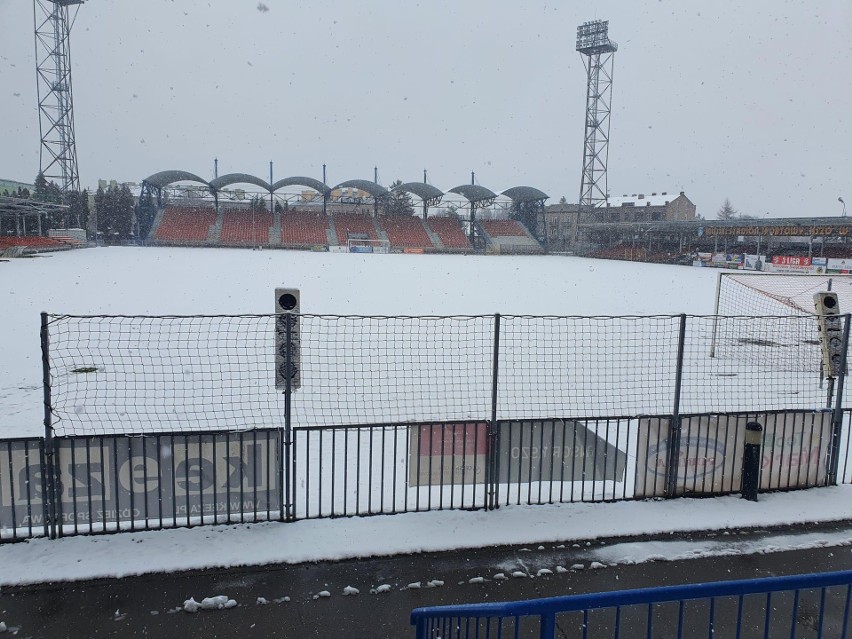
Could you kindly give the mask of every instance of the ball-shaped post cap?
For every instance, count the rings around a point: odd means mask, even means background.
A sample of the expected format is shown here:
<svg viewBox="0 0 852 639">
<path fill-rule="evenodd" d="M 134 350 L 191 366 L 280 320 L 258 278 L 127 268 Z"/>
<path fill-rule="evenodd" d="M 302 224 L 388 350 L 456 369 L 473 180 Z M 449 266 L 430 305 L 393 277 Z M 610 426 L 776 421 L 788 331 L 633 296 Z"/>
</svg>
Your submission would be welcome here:
<svg viewBox="0 0 852 639">
<path fill-rule="evenodd" d="M 295 308 L 297 304 L 297 300 L 295 296 L 289 293 L 285 293 L 280 296 L 278 300 L 279 306 L 285 310 L 289 311 Z"/>
<path fill-rule="evenodd" d="M 749 422 L 746 424 L 745 441 L 745 445 L 760 445 L 762 442 L 762 434 L 763 428 L 761 424 L 757 422 Z"/>
</svg>

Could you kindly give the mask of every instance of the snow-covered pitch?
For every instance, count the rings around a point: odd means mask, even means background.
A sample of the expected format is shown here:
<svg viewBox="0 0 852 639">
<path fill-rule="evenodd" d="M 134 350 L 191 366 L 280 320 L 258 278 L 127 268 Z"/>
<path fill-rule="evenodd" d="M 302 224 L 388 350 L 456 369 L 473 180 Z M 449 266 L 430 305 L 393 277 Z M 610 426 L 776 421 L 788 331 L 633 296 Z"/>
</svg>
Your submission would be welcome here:
<svg viewBox="0 0 852 639">
<path fill-rule="evenodd" d="M 0 324 L 4 338 L 4 355 L 0 362 L 0 409 L 5 418 L 0 426 L 0 437 L 37 436 L 43 432 L 42 378 L 38 312 L 78 314 L 125 314 L 132 315 L 273 313 L 273 288 L 283 285 L 302 289 L 302 313 L 381 315 L 440 315 L 500 313 L 522 315 L 638 315 L 712 312 L 716 273 L 706 269 L 553 256 L 549 257 L 390 255 L 371 255 L 229 249 L 129 248 L 109 247 L 52 254 L 0 263 L 0 289 L 5 302 Z"/>
</svg>

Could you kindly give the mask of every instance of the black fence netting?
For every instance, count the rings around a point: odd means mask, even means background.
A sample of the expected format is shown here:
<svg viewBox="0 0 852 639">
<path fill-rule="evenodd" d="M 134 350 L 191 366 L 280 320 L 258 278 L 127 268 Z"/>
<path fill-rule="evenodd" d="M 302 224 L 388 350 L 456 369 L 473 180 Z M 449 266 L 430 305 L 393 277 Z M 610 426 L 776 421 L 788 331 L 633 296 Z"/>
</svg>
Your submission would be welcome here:
<svg viewBox="0 0 852 639">
<path fill-rule="evenodd" d="M 294 315 L 290 339 L 292 373 L 290 427 L 492 420 L 632 416 L 696 412 L 826 408 L 838 391 L 822 376 L 820 339 L 815 316 L 743 317 L 691 316 L 601 317 L 492 316 L 390 317 Z M 286 378 L 281 355 L 286 337 L 275 315 L 209 316 L 53 316 L 48 317 L 49 397 L 53 429 L 59 435 L 235 430 L 284 427 Z"/>
</svg>

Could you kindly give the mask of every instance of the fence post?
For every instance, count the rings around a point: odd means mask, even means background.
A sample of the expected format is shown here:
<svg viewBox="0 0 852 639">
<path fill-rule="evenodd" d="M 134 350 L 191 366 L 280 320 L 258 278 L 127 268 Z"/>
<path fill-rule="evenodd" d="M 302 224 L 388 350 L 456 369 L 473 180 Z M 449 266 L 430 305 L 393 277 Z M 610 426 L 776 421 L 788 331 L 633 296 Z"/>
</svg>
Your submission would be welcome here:
<svg viewBox="0 0 852 639">
<path fill-rule="evenodd" d="M 45 470 L 42 474 L 42 492 L 46 507 L 45 527 L 49 538 L 55 539 L 57 535 L 55 518 L 56 508 L 56 488 L 54 472 L 55 468 L 55 449 L 52 422 L 52 407 L 49 352 L 48 313 L 41 311 L 41 322 L 40 335 L 42 355 L 43 383 L 44 422 L 45 431 L 44 438 Z"/>
<path fill-rule="evenodd" d="M 848 312 L 844 317 L 844 326 L 842 342 L 841 359 L 838 375 L 836 397 L 832 417 L 832 432 L 828 476 L 828 484 L 837 484 L 839 465 L 840 447 L 843 421 L 843 394 L 847 363 L 847 352 L 849 347 L 850 321 L 852 317 Z"/>
<path fill-rule="evenodd" d="M 498 488 L 499 470 L 499 430 L 497 422 L 499 359 L 500 331 L 501 317 L 499 313 L 494 314 L 494 327 L 492 369 L 491 419 L 489 424 L 488 441 L 489 449 L 487 457 L 489 464 L 486 478 L 488 485 L 487 509 L 495 509 L 499 507 L 499 492 Z"/>
<path fill-rule="evenodd" d="M 665 480 L 665 497 L 675 497 L 678 477 L 678 466 L 681 437 L 680 404 L 686 325 L 686 315 L 682 313 L 679 317 L 679 332 L 674 393 L 672 415 L 670 420 L 667 453 Z"/>
<path fill-rule="evenodd" d="M 291 473 L 292 451 L 291 407 L 292 389 L 292 326 L 293 316 L 289 309 L 285 314 L 285 393 L 285 418 L 284 441 L 284 453 L 282 459 L 282 463 L 284 467 L 284 474 L 282 490 L 284 501 L 284 519 L 289 522 L 292 517 Z"/>
</svg>

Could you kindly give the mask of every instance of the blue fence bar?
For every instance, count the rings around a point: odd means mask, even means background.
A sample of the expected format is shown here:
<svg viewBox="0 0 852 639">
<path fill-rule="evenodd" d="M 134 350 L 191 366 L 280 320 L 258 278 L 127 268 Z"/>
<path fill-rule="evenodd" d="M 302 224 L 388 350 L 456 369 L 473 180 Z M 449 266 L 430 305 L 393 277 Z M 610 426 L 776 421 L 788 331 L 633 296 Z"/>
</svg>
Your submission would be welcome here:
<svg viewBox="0 0 852 639">
<path fill-rule="evenodd" d="M 554 638 L 558 623 L 563 636 L 592 637 L 712 636 L 727 637 L 811 636 L 847 637 L 852 571 L 837 572 L 640 589 L 566 596 L 515 602 L 486 603 L 419 608 L 411 612 L 411 624 L 416 627 L 416 639 L 465 639 L 471 637 L 525 637 Z"/>
</svg>

